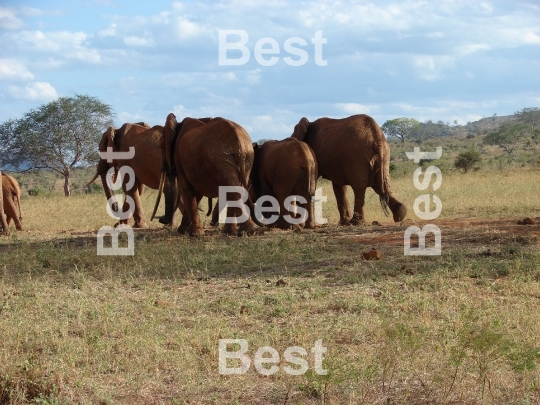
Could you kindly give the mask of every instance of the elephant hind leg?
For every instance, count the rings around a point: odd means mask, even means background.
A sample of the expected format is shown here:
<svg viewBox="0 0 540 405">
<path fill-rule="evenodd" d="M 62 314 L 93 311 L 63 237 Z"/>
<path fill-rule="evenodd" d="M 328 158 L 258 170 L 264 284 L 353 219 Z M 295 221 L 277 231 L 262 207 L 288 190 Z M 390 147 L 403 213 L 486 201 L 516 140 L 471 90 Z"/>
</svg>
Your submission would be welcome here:
<svg viewBox="0 0 540 405">
<path fill-rule="evenodd" d="M 333 188 L 337 203 L 340 216 L 339 225 L 349 225 L 352 217 L 350 210 L 348 201 L 346 193 L 347 193 L 347 186 L 339 185 L 335 183 L 332 183 Z"/>
<path fill-rule="evenodd" d="M 22 231 L 23 229 L 21 221 L 19 219 L 19 215 L 17 214 L 17 210 L 15 204 L 12 199 L 4 199 L 4 209 L 6 217 L 6 222 L 9 229 L 10 224 L 12 219 L 15 224 L 16 228 L 18 231 Z"/>
<path fill-rule="evenodd" d="M 361 185 L 357 186 L 353 186 L 354 196 L 355 200 L 354 209 L 354 213 L 352 218 L 350 222 L 351 225 L 363 225 L 365 222 L 364 212 L 365 194 L 367 186 Z"/>
<path fill-rule="evenodd" d="M 314 216 L 314 205 L 312 200 L 312 196 L 308 196 L 307 202 L 306 204 L 302 204 L 303 208 L 306 209 L 308 215 L 306 220 L 304 224 L 304 228 L 309 229 L 313 229 L 317 227 Z"/>
<path fill-rule="evenodd" d="M 223 233 L 227 235 L 234 236 L 252 235 L 254 232 L 254 224 L 250 217 L 248 212 L 244 209 L 237 207 L 231 207 L 227 206 L 227 216 L 230 218 L 234 218 L 234 223 L 226 223 L 223 229 Z M 242 218 L 243 215 L 247 215 L 247 219 Z"/>
</svg>

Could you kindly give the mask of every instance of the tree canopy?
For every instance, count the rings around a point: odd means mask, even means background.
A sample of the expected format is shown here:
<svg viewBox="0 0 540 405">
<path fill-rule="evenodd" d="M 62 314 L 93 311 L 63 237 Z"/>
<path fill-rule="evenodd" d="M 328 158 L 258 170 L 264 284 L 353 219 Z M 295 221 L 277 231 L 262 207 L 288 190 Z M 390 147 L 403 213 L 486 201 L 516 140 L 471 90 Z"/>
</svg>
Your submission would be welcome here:
<svg viewBox="0 0 540 405">
<path fill-rule="evenodd" d="M 403 143 L 405 139 L 411 132 L 419 127 L 420 123 L 416 120 L 412 118 L 400 117 L 402 118 L 398 118 L 386 121 L 381 128 L 385 134 L 389 137 L 395 137 L 400 139 Z"/>
<path fill-rule="evenodd" d="M 104 131 L 113 123 L 114 112 L 111 106 L 102 102 L 97 98 L 86 95 L 76 95 L 72 97 L 61 97 L 56 100 L 25 113 L 21 119 L 12 119 L 0 124 L 0 167 L 12 167 L 17 170 L 47 169 L 62 174 L 65 180 L 64 185 L 65 196 L 70 196 L 69 180 L 70 172 L 73 167 L 86 166 L 95 163 L 98 158 L 97 147 Z"/>
<path fill-rule="evenodd" d="M 474 167 L 475 164 L 480 163 L 482 159 L 480 154 L 477 150 L 473 149 L 460 153 L 456 158 L 454 162 L 454 167 L 461 169 L 466 173 L 469 170 Z"/>
<path fill-rule="evenodd" d="M 527 125 L 513 122 L 507 122 L 503 124 L 496 130 L 487 135 L 484 139 L 484 143 L 490 145 L 496 145 L 502 148 L 509 156 L 512 155 L 519 142 L 524 138 L 527 133 Z"/>
<path fill-rule="evenodd" d="M 519 122 L 527 126 L 530 130 L 531 135 L 535 136 L 535 132 L 539 131 L 540 125 L 540 108 L 536 107 L 528 107 L 516 112 L 515 113 Z"/>
</svg>

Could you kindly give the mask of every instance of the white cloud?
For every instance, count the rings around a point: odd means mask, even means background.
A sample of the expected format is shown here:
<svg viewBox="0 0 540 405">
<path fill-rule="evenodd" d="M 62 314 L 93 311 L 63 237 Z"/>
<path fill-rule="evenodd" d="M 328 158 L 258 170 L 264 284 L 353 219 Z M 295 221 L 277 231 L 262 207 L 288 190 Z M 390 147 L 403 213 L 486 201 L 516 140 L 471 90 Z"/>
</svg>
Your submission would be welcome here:
<svg viewBox="0 0 540 405">
<path fill-rule="evenodd" d="M 530 32 L 526 33 L 523 39 L 524 44 L 525 43 L 532 44 L 540 44 L 540 35 L 537 34 L 533 32 Z"/>
<path fill-rule="evenodd" d="M 201 34 L 206 31 L 204 27 L 200 26 L 195 23 L 188 20 L 182 16 L 177 18 L 176 24 L 177 30 L 177 34 L 180 39 L 184 39 L 196 36 Z"/>
<path fill-rule="evenodd" d="M 74 59 L 89 63 L 98 63 L 102 60 L 98 51 L 87 46 L 87 42 L 89 38 L 88 34 L 81 32 L 60 31 L 52 32 L 44 32 L 37 30 L 35 31 L 24 31 L 14 34 L 10 34 L 6 39 L 21 48 L 43 54 L 56 54 L 65 59 Z"/>
<path fill-rule="evenodd" d="M 413 57 L 413 63 L 417 70 L 417 76 L 424 80 L 430 81 L 434 81 L 442 78 L 442 70 L 450 66 L 453 62 L 454 58 L 447 56 L 418 55 Z"/>
<path fill-rule="evenodd" d="M 23 21 L 22 21 L 16 17 L 16 13 L 13 9 L 0 6 L 0 29 L 11 30 L 21 29 L 24 25 Z"/>
<path fill-rule="evenodd" d="M 147 117 L 143 117 L 141 114 L 128 112 L 123 111 L 123 112 L 118 113 L 117 117 L 117 121 L 119 124 L 119 126 L 121 126 L 125 123 L 127 123 L 146 122 Z"/>
<path fill-rule="evenodd" d="M 337 109 L 338 108 L 349 114 L 369 114 L 373 113 L 372 108 L 372 107 L 356 103 L 340 103 L 336 104 Z"/>
<path fill-rule="evenodd" d="M 291 113 L 288 111 L 273 111 L 269 114 L 252 116 L 250 120 L 246 125 L 240 124 L 246 129 L 252 140 L 261 139 L 261 133 L 264 138 L 278 139 L 283 139 L 290 136 L 293 132 L 294 126 L 298 121 L 298 119 L 295 115 L 295 120 L 294 124 L 288 124 L 283 121 L 290 120 Z"/>
<path fill-rule="evenodd" d="M 254 69 L 256 70 L 249 71 L 246 76 L 246 79 L 249 84 L 254 85 L 259 84 L 261 81 L 261 69 Z"/>
<path fill-rule="evenodd" d="M 49 101 L 58 98 L 59 96 L 53 86 L 46 82 L 34 82 L 27 84 L 24 88 L 16 86 L 11 86 L 9 87 L 11 95 L 15 98 L 20 99 L 32 101 Z"/>
<path fill-rule="evenodd" d="M 116 23 L 112 23 L 110 26 L 98 31 L 97 34 L 100 37 L 114 37 L 117 33 L 117 25 Z"/>
<path fill-rule="evenodd" d="M 458 116 L 454 116 L 453 120 L 457 119 L 459 125 L 464 125 L 468 122 L 472 122 L 477 121 L 483 118 L 481 115 L 477 114 L 463 114 L 465 115 Z"/>
<path fill-rule="evenodd" d="M 14 59 L 0 59 L 0 79 L 11 79 L 30 80 L 34 80 L 34 75 L 20 62 Z"/>
<path fill-rule="evenodd" d="M 22 6 L 20 9 L 22 15 L 26 16 L 33 17 L 41 16 L 45 14 L 43 11 L 43 10 L 37 8 L 26 6 Z"/>
<path fill-rule="evenodd" d="M 465 55 L 469 54 L 474 53 L 481 50 L 487 50 L 491 49 L 491 46 L 487 44 L 481 43 L 477 43 L 479 44 L 466 44 L 460 45 L 457 49 L 458 53 Z"/>
<path fill-rule="evenodd" d="M 134 36 L 124 37 L 124 43 L 129 46 L 144 46 L 149 47 L 153 46 L 153 41 L 145 38 Z"/>
</svg>

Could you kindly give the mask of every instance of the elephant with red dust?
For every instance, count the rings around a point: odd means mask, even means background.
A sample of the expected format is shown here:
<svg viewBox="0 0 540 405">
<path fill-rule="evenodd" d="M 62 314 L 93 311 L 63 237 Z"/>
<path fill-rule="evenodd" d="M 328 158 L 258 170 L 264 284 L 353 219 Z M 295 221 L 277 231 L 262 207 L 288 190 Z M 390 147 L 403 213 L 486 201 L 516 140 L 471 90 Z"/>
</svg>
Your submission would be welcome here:
<svg viewBox="0 0 540 405">
<path fill-rule="evenodd" d="M 318 172 L 317 162 L 313 150 L 305 143 L 293 138 L 287 138 L 280 141 L 268 141 L 261 145 L 253 144 L 255 152 L 255 161 L 251 176 L 255 200 L 267 195 L 276 198 L 279 204 L 279 217 L 274 226 L 283 229 L 289 229 L 296 219 L 287 209 L 284 201 L 291 196 L 298 196 L 304 198 L 305 202 L 296 201 L 296 204 L 304 209 L 307 216 L 299 225 L 312 229 L 316 227 L 314 216 L 312 198 L 315 194 Z"/>
<path fill-rule="evenodd" d="M 381 129 L 374 119 L 369 116 L 361 114 L 341 119 L 322 118 L 310 123 L 306 117 L 302 118 L 296 126 L 292 137 L 305 142 L 313 149 L 318 163 L 319 175 L 331 181 L 336 198 L 340 217 L 340 224 L 344 225 L 348 224 L 355 225 L 364 223 L 364 204 L 366 187 L 370 187 L 378 194 L 383 211 L 388 215 L 388 207 L 392 213 L 394 221 L 399 222 L 405 218 L 407 211 L 407 207 L 396 199 L 391 189 L 389 169 L 390 151 L 388 143 Z M 346 195 L 346 190 L 349 185 L 353 188 L 355 200 L 353 213 L 351 213 Z"/>
<path fill-rule="evenodd" d="M 1 173 L 2 187 L 2 200 L 3 206 L 2 213 L 5 214 L 5 221 L 2 221 L 2 226 L 6 234 L 9 234 L 9 226 L 12 219 L 14 222 L 17 230 L 21 231 L 23 230 L 22 223 L 22 213 L 20 204 L 21 192 L 18 183 L 15 178 L 4 173 Z"/>
<path fill-rule="evenodd" d="M 223 118 L 196 119 L 187 117 L 180 124 L 172 113 L 167 116 L 160 145 L 164 169 L 168 175 L 176 175 L 178 187 L 178 201 L 183 217 L 177 232 L 191 236 L 200 236 L 204 234 L 198 210 L 198 204 L 202 197 L 218 198 L 220 186 L 228 186 L 243 187 L 247 192 L 249 183 L 249 176 L 253 165 L 254 155 L 251 139 L 247 133 L 239 124 Z M 253 233 L 254 224 L 249 215 L 242 221 L 243 212 L 242 208 L 227 206 L 228 218 L 235 218 L 238 223 L 226 223 L 223 232 L 229 235 L 240 235 Z M 227 200 L 237 202 L 241 197 L 239 192 L 228 193 Z M 249 206 L 253 206 L 248 198 Z"/>
<path fill-rule="evenodd" d="M 155 189 L 159 189 L 158 195 L 165 194 L 165 216 L 160 218 L 158 222 L 168 225 L 172 225 L 174 218 L 174 199 L 176 194 L 174 179 L 168 178 L 161 182 L 162 167 L 161 151 L 159 147 L 163 127 L 158 125 L 150 128 L 146 123 L 141 122 L 136 124 L 126 123 L 120 128 L 109 127 L 103 135 L 99 145 L 99 151 L 105 153 L 109 147 L 115 152 L 129 152 L 131 147 L 135 153 L 131 159 L 115 159 L 111 162 L 107 162 L 107 159 L 101 159 L 98 165 L 96 173 L 87 186 L 100 177 L 108 201 L 114 194 L 107 181 L 107 174 L 110 169 L 114 169 L 114 179 L 121 169 L 131 168 L 135 175 L 134 180 L 124 175 L 122 187 L 125 195 L 131 197 L 134 203 L 133 212 L 134 224 L 133 228 L 148 228 L 139 196 L 143 193 L 145 186 Z M 127 212 L 130 205 L 126 202 L 123 208 L 123 212 Z M 128 219 L 122 219 L 115 225 L 128 223 Z M 134 181 L 133 185 L 128 188 L 126 183 Z M 113 204 L 112 211 L 116 211 L 117 204 Z"/>
<path fill-rule="evenodd" d="M 4 192 L 0 192 L 0 225 L 2 228 L 4 234 L 8 236 L 9 234 L 9 230 L 4 213 L 3 193 Z M 1 171 L 0 170 L 0 179 L 2 175 Z"/>
</svg>

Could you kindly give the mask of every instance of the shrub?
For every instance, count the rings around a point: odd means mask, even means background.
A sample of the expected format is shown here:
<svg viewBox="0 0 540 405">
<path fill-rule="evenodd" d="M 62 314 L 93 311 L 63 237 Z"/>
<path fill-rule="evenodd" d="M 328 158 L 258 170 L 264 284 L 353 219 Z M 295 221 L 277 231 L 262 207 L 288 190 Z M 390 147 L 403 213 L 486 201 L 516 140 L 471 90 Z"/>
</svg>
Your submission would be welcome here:
<svg viewBox="0 0 540 405">
<path fill-rule="evenodd" d="M 43 195 L 43 193 L 44 193 L 42 189 L 35 187 L 28 189 L 28 194 L 31 196 L 36 196 Z"/>
<path fill-rule="evenodd" d="M 482 160 L 480 154 L 477 150 L 472 149 L 467 151 L 460 153 L 456 158 L 454 162 L 454 167 L 459 169 L 463 169 L 465 173 Z"/>
<path fill-rule="evenodd" d="M 85 194 L 89 194 L 102 193 L 104 192 L 103 186 L 99 184 L 93 183 L 92 184 L 85 188 L 84 190 Z"/>
</svg>

